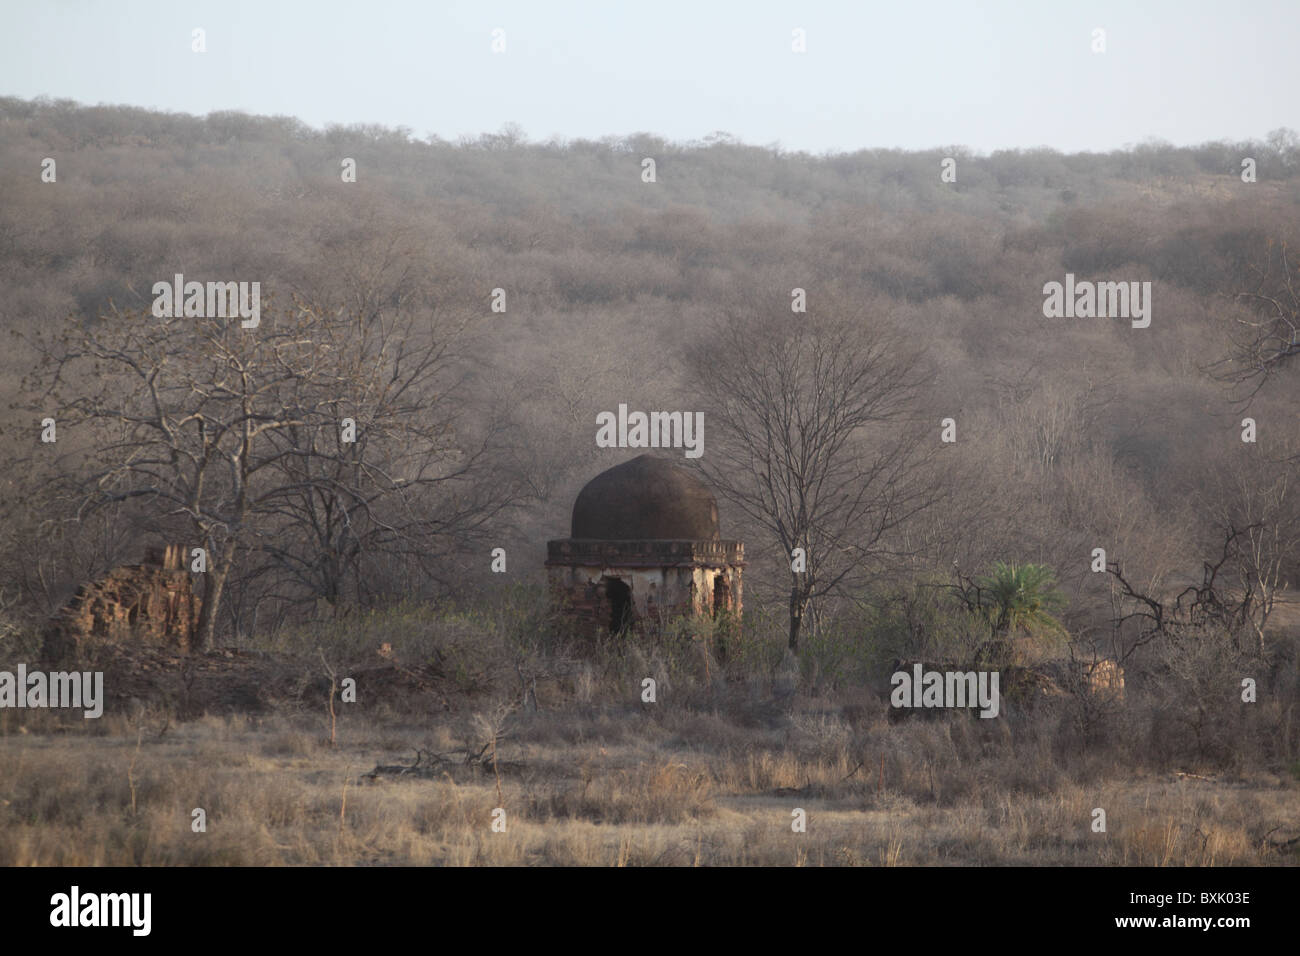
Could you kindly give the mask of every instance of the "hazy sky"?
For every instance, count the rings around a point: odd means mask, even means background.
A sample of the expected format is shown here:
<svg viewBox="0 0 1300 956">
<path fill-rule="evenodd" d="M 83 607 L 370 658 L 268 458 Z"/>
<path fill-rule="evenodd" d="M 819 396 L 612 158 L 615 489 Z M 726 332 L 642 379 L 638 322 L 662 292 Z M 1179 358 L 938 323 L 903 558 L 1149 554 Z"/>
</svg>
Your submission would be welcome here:
<svg viewBox="0 0 1300 956">
<path fill-rule="evenodd" d="M 546 0 L 387 2 L 241 0 L 101 2 L 90 0 L 0 0 L 0 95 L 65 97 L 88 103 L 119 103 L 200 114 L 222 109 L 295 116 L 310 124 L 374 122 L 453 139 L 519 122 L 531 139 L 597 137 L 643 131 L 685 141 L 722 129 L 748 142 L 817 152 L 880 146 L 915 148 L 960 144 L 979 150 L 1045 145 L 1068 151 L 1110 149 L 1156 137 L 1180 144 L 1260 137 L 1278 126 L 1300 127 L 1300 0 L 1143 2 L 868 0 L 565 2 Z M 191 52 L 191 30 L 205 29 L 207 53 Z M 791 52 L 793 29 L 806 30 L 807 53 Z M 1106 52 L 1092 53 L 1093 28 L 1105 29 Z M 492 30 L 504 30 L 506 52 L 492 53 Z"/>
</svg>

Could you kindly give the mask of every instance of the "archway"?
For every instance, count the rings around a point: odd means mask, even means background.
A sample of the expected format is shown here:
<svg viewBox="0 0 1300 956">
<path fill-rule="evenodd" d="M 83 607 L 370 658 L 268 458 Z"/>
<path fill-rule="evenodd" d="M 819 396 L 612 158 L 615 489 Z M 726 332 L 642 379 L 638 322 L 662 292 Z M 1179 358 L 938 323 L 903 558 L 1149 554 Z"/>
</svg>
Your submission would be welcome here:
<svg viewBox="0 0 1300 956">
<path fill-rule="evenodd" d="M 714 582 L 712 600 L 712 613 L 715 618 L 731 609 L 730 585 L 725 572 L 721 572 L 715 577 Z"/>
<path fill-rule="evenodd" d="M 608 576 L 605 580 L 605 588 L 607 600 L 610 607 L 610 615 L 609 626 L 610 632 L 616 634 L 624 630 L 632 624 L 634 618 L 632 596 L 630 587 L 621 579 Z"/>
</svg>

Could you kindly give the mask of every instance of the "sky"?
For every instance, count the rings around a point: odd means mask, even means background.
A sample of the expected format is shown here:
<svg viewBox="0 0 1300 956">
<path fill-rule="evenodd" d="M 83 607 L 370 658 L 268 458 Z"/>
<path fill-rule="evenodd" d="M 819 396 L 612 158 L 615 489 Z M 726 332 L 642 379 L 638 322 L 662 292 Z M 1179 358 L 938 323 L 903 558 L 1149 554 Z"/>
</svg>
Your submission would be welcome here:
<svg viewBox="0 0 1300 956">
<path fill-rule="evenodd" d="M 454 140 L 519 124 L 531 140 L 591 138 L 646 132 L 682 142 L 724 131 L 748 143 L 819 153 L 882 147 L 914 149 L 960 145 L 979 151 L 1046 146 L 1069 152 L 1115 149 L 1153 139 L 1180 144 L 1261 138 L 1276 127 L 1300 127 L 1300 0 L 1146 2 L 875 0 L 739 0 L 669 0 L 404 2 L 333 0 L 183 2 L 179 0 L 0 0 L 0 95 L 128 105 L 201 115 L 218 110 L 293 116 L 317 128 L 336 123 L 375 123 Z M 796 29 L 805 31 L 806 53 L 792 52 Z M 206 52 L 193 51 L 193 30 L 203 29 Z M 1104 30 L 1104 52 L 1093 52 L 1097 29 Z"/>
</svg>

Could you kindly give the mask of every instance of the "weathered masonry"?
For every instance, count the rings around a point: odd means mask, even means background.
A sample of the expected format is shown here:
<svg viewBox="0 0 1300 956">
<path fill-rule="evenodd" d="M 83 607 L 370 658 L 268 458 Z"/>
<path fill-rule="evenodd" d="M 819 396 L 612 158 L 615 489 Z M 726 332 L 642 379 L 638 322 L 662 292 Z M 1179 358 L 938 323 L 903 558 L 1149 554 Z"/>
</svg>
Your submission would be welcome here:
<svg viewBox="0 0 1300 956">
<path fill-rule="evenodd" d="M 641 456 L 597 475 L 581 490 L 574 504 L 570 538 L 549 541 L 546 565 L 552 592 L 585 631 L 602 629 L 616 632 L 632 625 L 652 627 L 676 615 L 717 615 L 724 612 L 741 612 L 742 602 L 743 543 L 720 539 L 716 500 L 706 486 L 687 471 L 651 454 Z"/>
<path fill-rule="evenodd" d="M 75 595 L 50 621 L 44 631 L 44 659 L 56 661 L 77 653 L 86 641 L 106 639 L 112 641 L 130 640 L 185 651 L 189 649 L 196 632 L 200 600 L 192 589 L 192 575 L 184 566 L 184 549 L 178 545 L 148 548 L 142 564 L 115 568 L 99 580 L 82 586 Z"/>
</svg>

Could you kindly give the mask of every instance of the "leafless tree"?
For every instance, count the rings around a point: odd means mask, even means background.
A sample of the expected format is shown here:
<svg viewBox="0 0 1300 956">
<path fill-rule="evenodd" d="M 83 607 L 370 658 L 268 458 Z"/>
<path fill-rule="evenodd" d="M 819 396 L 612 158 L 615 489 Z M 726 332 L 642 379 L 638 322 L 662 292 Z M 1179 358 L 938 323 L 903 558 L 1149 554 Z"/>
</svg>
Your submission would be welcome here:
<svg viewBox="0 0 1300 956">
<path fill-rule="evenodd" d="M 1119 587 L 1118 608 L 1113 623 L 1113 654 L 1122 663 L 1145 645 L 1162 638 L 1176 642 L 1192 634 L 1227 634 L 1235 651 L 1247 652 L 1241 638 L 1250 634 L 1260 655 L 1266 652 L 1264 628 L 1273 609 L 1279 588 L 1278 572 L 1285 556 L 1294 552 L 1295 535 L 1290 529 L 1262 521 L 1243 526 L 1228 523 L 1221 531 L 1217 556 L 1202 562 L 1201 582 L 1189 585 L 1171 598 L 1134 585 L 1116 561 L 1109 562 L 1107 570 Z"/>
<path fill-rule="evenodd" d="M 710 481 L 780 546 L 788 563 L 795 548 L 802 548 L 807 570 L 790 570 L 789 647 L 797 652 L 802 624 L 810 602 L 860 580 L 902 551 L 900 526 L 939 499 L 939 488 L 927 466 L 940 443 L 937 420 L 931 428 L 910 419 L 918 393 L 928 383 L 920 348 L 850 307 L 818 307 L 809 314 L 796 314 L 779 298 L 776 305 L 753 303 L 726 311 L 691 354 L 694 381 L 705 400 L 708 437 L 701 465 Z"/>
<path fill-rule="evenodd" d="M 1229 354 L 1208 366 L 1207 371 L 1236 390 L 1241 403 L 1249 404 L 1271 378 L 1300 353 L 1300 267 L 1285 241 L 1270 240 L 1260 261 L 1249 267 L 1250 286 L 1234 294 L 1234 299 L 1245 311 L 1235 317 L 1235 327 L 1230 333 L 1231 348 Z"/>
<path fill-rule="evenodd" d="M 185 533 L 208 553 L 196 646 L 211 645 L 226 588 L 238 562 L 256 552 L 309 591 L 336 598 L 342 577 L 368 552 L 418 554 L 422 543 L 479 529 L 518 498 L 515 484 L 487 478 L 489 442 L 471 442 L 458 431 L 456 380 L 449 376 L 449 347 L 461 326 L 426 314 L 393 318 L 314 308 L 300 301 L 282 309 L 267 301 L 258 327 L 245 329 L 236 318 L 166 317 L 115 311 L 88 325 L 73 319 L 61 334 L 41 339 L 42 362 L 28 382 L 36 407 L 55 407 L 61 429 L 95 437 L 86 467 L 66 475 L 66 493 L 79 515 L 114 503 L 133 502 L 165 533 Z M 356 421 L 356 442 L 342 439 L 343 418 Z"/>
<path fill-rule="evenodd" d="M 487 411 L 470 430 L 466 379 L 456 347 L 463 337 L 470 318 L 458 312 L 385 310 L 359 315 L 311 310 L 319 336 L 330 338 L 335 362 L 328 374 L 295 382 L 293 417 L 303 422 L 270 435 L 269 442 L 280 450 L 272 466 L 276 488 L 265 497 L 266 511 L 275 517 L 258 530 L 257 549 L 289 587 L 281 597 L 291 601 L 324 599 L 333 609 L 371 601 L 377 589 L 368 582 L 375 570 L 366 560 L 396 557 L 435 576 L 438 558 L 485 537 L 525 495 L 523 478 L 509 460 L 510 424 L 503 414 Z M 341 424 L 349 419 L 355 429 L 353 440 L 346 442 Z"/>
<path fill-rule="evenodd" d="M 1290 584 L 1289 576 L 1300 562 L 1300 484 L 1295 473 L 1294 458 L 1272 459 L 1247 445 L 1245 453 L 1237 453 L 1204 497 L 1202 509 L 1214 518 L 1215 527 L 1237 532 L 1225 574 L 1232 597 L 1242 609 L 1242 622 L 1254 636 L 1261 654 L 1265 649 L 1264 629 L 1280 595 Z"/>
</svg>

